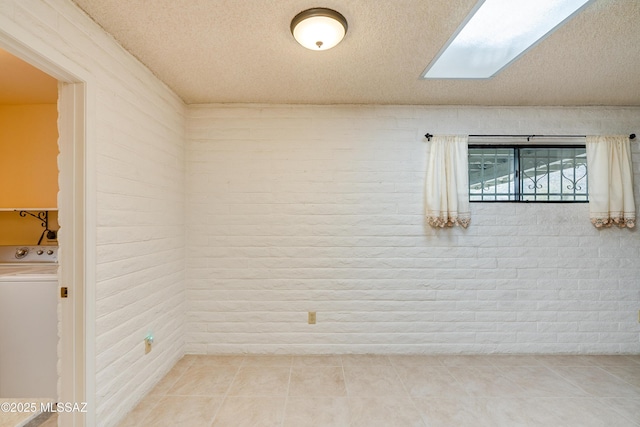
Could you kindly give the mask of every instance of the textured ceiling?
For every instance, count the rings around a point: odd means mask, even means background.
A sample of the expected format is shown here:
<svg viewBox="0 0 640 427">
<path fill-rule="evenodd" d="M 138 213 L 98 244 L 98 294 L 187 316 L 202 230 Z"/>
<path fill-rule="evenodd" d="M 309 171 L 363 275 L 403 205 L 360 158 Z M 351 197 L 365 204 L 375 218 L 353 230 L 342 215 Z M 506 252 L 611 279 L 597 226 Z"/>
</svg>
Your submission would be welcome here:
<svg viewBox="0 0 640 427">
<path fill-rule="evenodd" d="M 332 104 L 336 103 L 458 105 L 640 105 L 640 0 L 596 0 L 581 13 L 494 78 L 487 80 L 420 80 L 420 75 L 475 4 L 476 0 L 327 0 L 321 2 L 302 0 L 73 0 L 91 17 L 189 104 L 231 102 Z M 332 8 L 342 13 L 349 21 L 349 30 L 342 43 L 329 51 L 313 52 L 299 46 L 291 36 L 289 26 L 291 19 L 302 10 L 318 6 Z"/>
</svg>

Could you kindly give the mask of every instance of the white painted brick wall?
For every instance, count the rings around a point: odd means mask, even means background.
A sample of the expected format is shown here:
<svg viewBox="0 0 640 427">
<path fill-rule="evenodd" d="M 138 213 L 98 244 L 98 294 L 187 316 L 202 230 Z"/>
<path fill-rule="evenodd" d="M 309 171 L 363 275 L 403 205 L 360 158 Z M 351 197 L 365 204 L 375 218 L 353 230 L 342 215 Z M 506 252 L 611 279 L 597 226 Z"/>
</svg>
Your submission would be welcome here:
<svg viewBox="0 0 640 427">
<path fill-rule="evenodd" d="M 97 248 L 88 248 L 97 252 L 97 277 L 85 284 L 96 289 L 96 420 L 87 425 L 114 426 L 139 401 L 184 353 L 184 158 L 185 106 L 172 92 L 68 0 L 1 0 L 0 5 L 0 29 L 11 33 L 15 38 L 54 62 L 71 64 L 88 83 L 88 114 L 91 125 L 87 132 L 88 143 L 95 147 L 96 165 L 90 165 L 90 173 L 94 173 L 97 185 Z M 145 356 L 143 339 L 150 330 L 156 338 L 153 352 Z"/>
<path fill-rule="evenodd" d="M 638 238 L 626 230 L 595 230 L 587 223 L 585 206 L 473 206 L 473 226 L 467 230 L 436 231 L 425 226 L 422 214 L 422 189 L 427 145 L 422 140 L 423 133 L 613 133 L 637 131 L 639 109 L 614 108 L 521 108 L 238 106 L 190 107 L 186 178 L 188 219 L 187 348 L 190 352 L 226 353 L 242 351 L 311 353 L 342 352 L 606 352 L 638 352 Z M 91 86 L 89 143 L 96 145 L 97 221 L 97 426 L 113 426 L 183 354 L 183 250 L 184 244 L 184 107 L 182 102 L 67 0 L 7 0 L 0 2 L 0 27 L 53 61 L 74 64 Z M 152 328 L 158 341 L 150 356 L 142 356 L 141 339 Z M 318 311 L 318 325 L 306 325 L 306 311 Z M 634 144 L 635 172 L 640 175 L 640 153 Z"/>
<path fill-rule="evenodd" d="M 426 225 L 423 216 L 423 188 L 428 147 L 423 134 L 601 134 L 638 132 L 639 108 L 553 108 L 211 105 L 188 108 L 187 175 L 187 352 L 196 353 L 361 353 L 639 353 L 640 266 L 637 230 L 596 230 L 589 222 L 587 204 L 472 204 L 472 224 L 469 229 L 435 230 Z M 640 150 L 637 142 L 633 143 L 636 195 L 640 186 Z M 317 325 L 307 325 L 307 311 L 317 311 Z"/>
</svg>

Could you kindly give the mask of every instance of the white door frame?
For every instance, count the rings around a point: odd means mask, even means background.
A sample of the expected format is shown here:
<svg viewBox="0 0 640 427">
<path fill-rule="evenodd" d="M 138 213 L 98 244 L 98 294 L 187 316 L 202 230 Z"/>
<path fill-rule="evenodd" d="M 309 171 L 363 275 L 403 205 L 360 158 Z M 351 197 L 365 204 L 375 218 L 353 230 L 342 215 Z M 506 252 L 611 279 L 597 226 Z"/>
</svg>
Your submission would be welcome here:
<svg viewBox="0 0 640 427">
<path fill-rule="evenodd" d="M 45 47 L 33 37 L 23 40 L 0 29 L 0 47 L 59 80 L 58 120 L 59 142 L 59 187 L 58 202 L 60 231 L 59 238 L 60 254 L 59 284 L 68 288 L 69 298 L 59 300 L 58 387 L 58 401 L 64 403 L 86 403 L 87 412 L 59 413 L 60 425 L 76 427 L 96 426 L 95 382 L 95 181 L 91 172 L 95 170 L 95 155 L 92 144 L 87 143 L 93 108 L 90 84 L 77 76 L 84 71 L 66 58 L 59 56 L 57 61 L 47 58 Z"/>
</svg>

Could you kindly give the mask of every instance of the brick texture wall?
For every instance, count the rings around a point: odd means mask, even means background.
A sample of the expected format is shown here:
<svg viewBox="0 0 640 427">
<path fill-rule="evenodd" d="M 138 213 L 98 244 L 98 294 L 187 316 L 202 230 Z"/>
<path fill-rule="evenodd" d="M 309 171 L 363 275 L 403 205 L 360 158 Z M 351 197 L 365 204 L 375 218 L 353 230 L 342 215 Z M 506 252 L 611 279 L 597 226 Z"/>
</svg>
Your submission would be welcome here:
<svg viewBox="0 0 640 427">
<path fill-rule="evenodd" d="M 153 386 L 183 354 L 184 300 L 184 170 L 185 108 L 181 100 L 71 2 L 67 0 L 1 0 L 0 5 L 0 30 L 87 82 L 87 143 L 96 157 L 88 159 L 88 172 L 96 184 L 96 209 L 86 212 L 91 224 L 96 222 L 96 246 L 86 249 L 96 253 L 96 277 L 88 280 L 86 285 L 95 297 L 95 336 L 89 339 L 95 343 L 95 375 L 96 407 L 91 409 L 95 416 L 87 425 L 114 426 Z M 153 351 L 145 356 L 143 339 L 149 331 L 157 337 Z"/>
<path fill-rule="evenodd" d="M 96 426 L 114 426 L 184 353 L 268 352 L 287 353 L 553 352 L 615 353 L 639 352 L 638 235 L 627 230 L 595 230 L 588 222 L 586 205 L 474 205 L 470 229 L 434 230 L 425 225 L 422 213 L 424 168 L 429 145 L 422 140 L 423 133 L 623 133 L 637 130 L 640 108 L 457 108 L 451 107 L 218 105 L 185 107 L 179 99 L 68 0 L 7 0 L 0 2 L 0 30 L 54 62 L 69 67 L 88 84 L 88 142 L 96 155 L 89 166 L 96 183 L 96 211 L 87 213 L 96 223 L 96 279 L 87 283 L 96 296 Z M 141 340 L 150 331 L 157 337 L 154 351 L 145 357 Z M 640 150 L 633 144 L 637 189 L 640 185 Z M 306 325 L 307 311 L 317 311 L 318 324 Z"/>
<path fill-rule="evenodd" d="M 280 353 L 639 353 L 640 265 L 638 261 L 640 242 L 636 231 L 615 229 L 597 230 L 589 222 L 587 204 L 472 204 L 472 225 L 466 229 L 433 230 L 423 220 L 423 191 L 428 145 L 423 134 L 589 134 L 628 133 L 638 126 L 639 108 L 474 108 L 374 106 L 211 106 L 190 106 L 188 113 L 187 172 L 187 353 L 275 352 Z M 637 142 L 633 144 L 636 190 L 640 187 L 640 151 Z M 307 311 L 317 311 L 317 325 L 307 325 Z"/>
</svg>

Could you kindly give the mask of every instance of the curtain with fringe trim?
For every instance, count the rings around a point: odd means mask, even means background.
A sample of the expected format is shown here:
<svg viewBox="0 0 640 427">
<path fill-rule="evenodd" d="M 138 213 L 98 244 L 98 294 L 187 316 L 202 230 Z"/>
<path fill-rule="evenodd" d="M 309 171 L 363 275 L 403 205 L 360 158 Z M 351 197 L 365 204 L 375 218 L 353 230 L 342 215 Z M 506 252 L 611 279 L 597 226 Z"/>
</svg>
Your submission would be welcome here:
<svg viewBox="0 0 640 427">
<path fill-rule="evenodd" d="M 629 136 L 586 136 L 586 148 L 588 171 L 589 200 L 590 220 L 596 228 L 608 227 L 615 225 L 622 228 L 626 227 L 631 228 L 635 227 L 636 214 L 633 187 L 633 172 Z"/>
<path fill-rule="evenodd" d="M 468 182 L 468 136 L 434 136 L 431 141 L 429 160 L 425 183 L 425 211 L 428 223 L 433 227 L 450 227 L 458 225 L 466 229 L 470 223 L 469 195 Z"/>
</svg>

